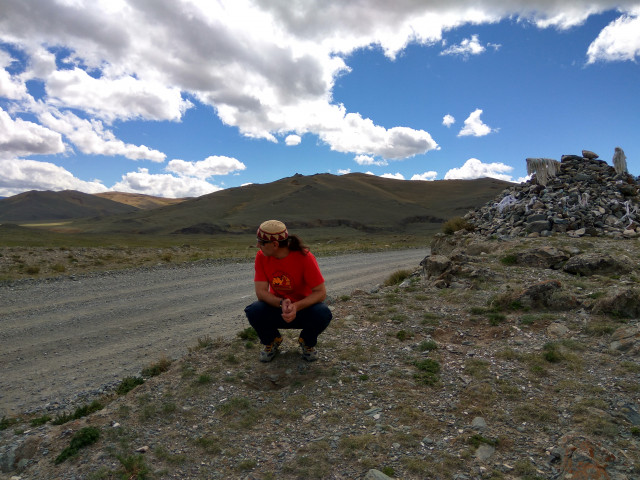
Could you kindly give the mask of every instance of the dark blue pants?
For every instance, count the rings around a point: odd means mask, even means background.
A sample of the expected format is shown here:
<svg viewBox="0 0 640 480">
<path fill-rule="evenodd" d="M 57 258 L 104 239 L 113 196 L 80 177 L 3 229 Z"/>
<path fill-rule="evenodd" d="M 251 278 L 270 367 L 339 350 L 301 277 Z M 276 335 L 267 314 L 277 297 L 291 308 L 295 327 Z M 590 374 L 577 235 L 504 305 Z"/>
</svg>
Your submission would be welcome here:
<svg viewBox="0 0 640 480">
<path fill-rule="evenodd" d="M 273 307 L 266 303 L 261 301 L 256 301 L 245 308 L 245 313 L 250 324 L 256 331 L 262 344 L 267 345 L 273 342 L 276 337 L 281 337 L 279 329 L 301 329 L 300 337 L 304 340 L 305 344 L 310 347 L 314 347 L 317 342 L 317 338 L 328 326 L 332 318 L 332 312 L 325 304 L 321 302 L 306 308 L 296 313 L 296 318 L 290 323 L 285 322 L 281 315 L 282 311 L 280 307 Z"/>
</svg>

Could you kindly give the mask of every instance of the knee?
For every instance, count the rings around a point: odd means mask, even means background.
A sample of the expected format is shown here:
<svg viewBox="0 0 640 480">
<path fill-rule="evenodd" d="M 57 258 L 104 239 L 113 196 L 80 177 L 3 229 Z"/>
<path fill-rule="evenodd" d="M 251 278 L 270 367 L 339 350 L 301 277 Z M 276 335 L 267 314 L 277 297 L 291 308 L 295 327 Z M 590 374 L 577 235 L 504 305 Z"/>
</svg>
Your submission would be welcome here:
<svg viewBox="0 0 640 480">
<path fill-rule="evenodd" d="M 247 318 L 250 322 L 255 319 L 263 315 L 265 311 L 265 307 L 268 305 L 261 301 L 257 301 L 245 307 L 244 311 Z"/>
</svg>

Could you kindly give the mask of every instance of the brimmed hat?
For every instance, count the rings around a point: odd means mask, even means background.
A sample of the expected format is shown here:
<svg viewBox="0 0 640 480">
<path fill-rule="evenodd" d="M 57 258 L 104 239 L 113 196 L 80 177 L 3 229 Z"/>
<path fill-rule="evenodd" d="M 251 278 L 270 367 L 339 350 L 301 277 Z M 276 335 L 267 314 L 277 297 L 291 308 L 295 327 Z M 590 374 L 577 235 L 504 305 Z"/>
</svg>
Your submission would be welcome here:
<svg viewBox="0 0 640 480">
<path fill-rule="evenodd" d="M 280 221 L 276 220 L 268 220 L 261 224 L 257 231 L 257 239 L 265 241 L 280 241 L 284 240 L 288 238 L 288 232 L 286 228 L 285 224 Z"/>
</svg>

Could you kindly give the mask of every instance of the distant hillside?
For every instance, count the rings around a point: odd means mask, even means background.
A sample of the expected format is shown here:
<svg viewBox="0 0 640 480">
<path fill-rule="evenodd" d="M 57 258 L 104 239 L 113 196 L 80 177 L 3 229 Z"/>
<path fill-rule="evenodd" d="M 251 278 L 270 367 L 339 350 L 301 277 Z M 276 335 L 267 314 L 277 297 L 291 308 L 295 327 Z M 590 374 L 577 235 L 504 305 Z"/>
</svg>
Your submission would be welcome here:
<svg viewBox="0 0 640 480">
<path fill-rule="evenodd" d="M 510 184 L 506 182 L 488 178 L 473 180 L 448 180 L 428 182 L 396 180 L 358 173 L 338 176 L 329 174 L 307 176 L 297 175 L 266 184 L 254 184 L 224 190 L 166 207 L 97 219 L 90 219 L 73 222 L 73 227 L 86 232 L 153 233 L 245 233 L 253 231 L 264 219 L 279 218 L 293 228 L 346 227 L 366 232 L 387 231 L 400 231 L 416 226 L 437 229 L 441 223 L 452 217 L 461 216 L 492 199 Z"/>
<path fill-rule="evenodd" d="M 0 200 L 0 223 L 22 223 L 66 220 L 87 217 L 106 216 L 137 211 L 135 207 L 93 195 L 68 190 L 59 192 L 47 191 L 30 191 Z"/>
<path fill-rule="evenodd" d="M 105 192 L 103 193 L 93 194 L 96 196 L 136 207 L 142 210 L 148 210 L 179 203 L 189 199 L 190 198 L 177 198 L 179 199 L 158 197 L 148 195 L 131 193 L 117 192 Z"/>
</svg>

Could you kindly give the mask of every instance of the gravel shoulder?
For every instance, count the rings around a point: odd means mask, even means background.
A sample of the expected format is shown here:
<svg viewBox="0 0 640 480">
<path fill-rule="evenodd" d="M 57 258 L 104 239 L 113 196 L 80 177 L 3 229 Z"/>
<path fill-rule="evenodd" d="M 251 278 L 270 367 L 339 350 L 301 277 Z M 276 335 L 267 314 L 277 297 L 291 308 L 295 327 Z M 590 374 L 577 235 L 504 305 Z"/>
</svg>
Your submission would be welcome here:
<svg viewBox="0 0 640 480">
<path fill-rule="evenodd" d="M 64 277 L 51 280 L 21 281 L 0 286 L 0 368 L 3 373 L 0 379 L 0 418 L 38 409 L 59 410 L 100 395 L 125 377 L 139 374 L 142 368 L 163 357 L 174 359 L 181 357 L 203 337 L 231 337 L 248 326 L 242 309 L 254 299 L 252 262 L 202 261 L 196 263 Z M 429 250 L 412 249 L 374 253 L 342 255 L 318 259 L 327 283 L 328 296 L 336 298 L 349 293 L 355 288 L 370 289 L 383 281 L 389 273 L 399 269 L 416 269 Z"/>
</svg>

